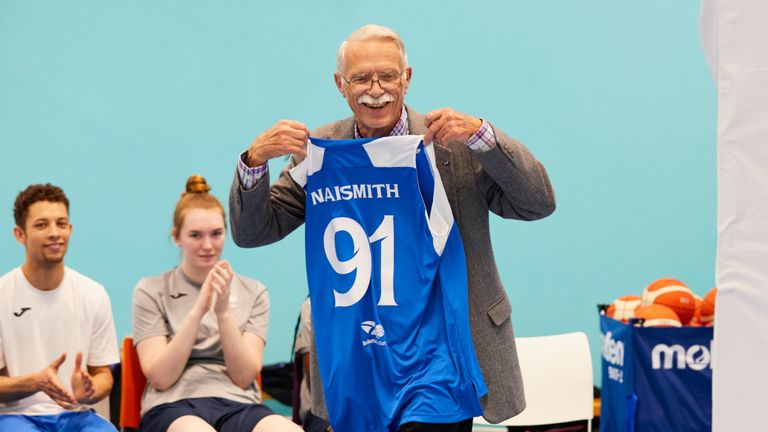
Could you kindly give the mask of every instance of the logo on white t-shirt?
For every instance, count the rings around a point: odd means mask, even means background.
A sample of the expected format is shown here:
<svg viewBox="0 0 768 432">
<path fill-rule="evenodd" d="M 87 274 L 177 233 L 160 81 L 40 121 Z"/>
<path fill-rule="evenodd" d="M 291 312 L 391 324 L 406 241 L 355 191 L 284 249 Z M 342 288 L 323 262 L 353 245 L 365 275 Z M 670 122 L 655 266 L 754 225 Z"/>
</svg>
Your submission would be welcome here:
<svg viewBox="0 0 768 432">
<path fill-rule="evenodd" d="M 28 307 L 22 307 L 20 311 L 18 312 L 14 312 L 13 315 L 17 317 L 21 317 L 26 312 L 32 308 Z"/>
</svg>

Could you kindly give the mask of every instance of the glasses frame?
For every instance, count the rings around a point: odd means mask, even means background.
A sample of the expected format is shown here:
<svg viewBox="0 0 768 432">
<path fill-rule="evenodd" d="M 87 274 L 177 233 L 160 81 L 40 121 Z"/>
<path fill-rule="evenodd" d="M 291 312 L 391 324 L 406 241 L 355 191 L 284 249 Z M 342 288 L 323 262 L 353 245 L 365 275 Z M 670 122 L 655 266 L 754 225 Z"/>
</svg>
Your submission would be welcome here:
<svg viewBox="0 0 768 432">
<path fill-rule="evenodd" d="M 361 93 L 369 91 L 373 88 L 373 84 L 376 82 L 382 90 L 388 90 L 386 91 L 394 90 L 401 87 L 403 83 L 403 79 L 404 71 L 392 71 L 397 72 L 396 75 L 398 78 L 397 84 L 393 87 L 391 89 L 385 88 L 379 76 L 379 73 L 371 74 L 366 83 L 353 84 L 351 80 L 340 74 L 339 75 L 346 83 L 349 89 L 354 90 L 353 93 Z M 360 86 L 360 89 L 355 90 L 354 86 Z M 387 71 L 382 73 L 385 74 L 390 71 Z M 376 77 L 374 80 L 374 76 Z"/>
</svg>

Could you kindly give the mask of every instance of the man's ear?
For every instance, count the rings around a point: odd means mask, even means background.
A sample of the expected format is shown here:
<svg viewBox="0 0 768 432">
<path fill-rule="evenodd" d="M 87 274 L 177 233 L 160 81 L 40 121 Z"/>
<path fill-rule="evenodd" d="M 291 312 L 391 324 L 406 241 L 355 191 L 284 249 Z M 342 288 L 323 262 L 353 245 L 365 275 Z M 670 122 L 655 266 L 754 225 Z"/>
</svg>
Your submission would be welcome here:
<svg viewBox="0 0 768 432">
<path fill-rule="evenodd" d="M 334 81 L 336 85 L 342 96 L 346 99 L 346 94 L 341 75 L 337 72 L 335 73 L 334 74 Z"/>
<path fill-rule="evenodd" d="M 405 79 L 404 88 L 404 94 L 406 94 L 412 77 L 412 69 L 413 68 L 409 67 L 405 69 L 405 75 L 406 75 Z"/>
<path fill-rule="evenodd" d="M 25 245 L 26 238 L 26 234 L 24 230 L 20 227 L 18 226 L 14 226 L 13 231 L 14 237 L 18 243 L 22 244 L 20 245 Z"/>
</svg>

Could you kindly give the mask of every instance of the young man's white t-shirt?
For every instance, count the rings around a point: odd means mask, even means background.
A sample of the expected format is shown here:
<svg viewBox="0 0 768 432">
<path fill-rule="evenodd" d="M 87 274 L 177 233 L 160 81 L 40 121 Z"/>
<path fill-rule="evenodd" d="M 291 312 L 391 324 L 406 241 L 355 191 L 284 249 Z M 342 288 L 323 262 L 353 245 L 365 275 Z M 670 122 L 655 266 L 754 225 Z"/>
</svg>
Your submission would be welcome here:
<svg viewBox="0 0 768 432">
<path fill-rule="evenodd" d="M 59 369 L 58 376 L 63 386 L 71 392 L 71 378 L 77 352 L 83 352 L 83 366 L 105 366 L 120 362 L 115 329 L 110 301 L 103 286 L 67 267 L 61 285 L 52 291 L 41 291 L 30 285 L 20 268 L 16 268 L 0 277 L 0 369 L 7 368 L 8 376 L 13 377 L 41 371 L 61 355 L 66 352 L 66 360 Z M 0 403 L 0 414 L 50 415 L 67 411 L 42 392 L 38 392 L 28 397 L 14 402 Z"/>
</svg>

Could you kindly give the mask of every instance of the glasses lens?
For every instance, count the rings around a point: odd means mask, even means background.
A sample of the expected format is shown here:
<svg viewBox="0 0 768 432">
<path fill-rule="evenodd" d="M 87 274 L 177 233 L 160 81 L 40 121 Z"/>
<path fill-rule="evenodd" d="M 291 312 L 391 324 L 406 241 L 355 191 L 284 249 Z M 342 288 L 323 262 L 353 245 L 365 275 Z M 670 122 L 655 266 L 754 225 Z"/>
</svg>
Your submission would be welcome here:
<svg viewBox="0 0 768 432">
<path fill-rule="evenodd" d="M 372 75 L 361 75 L 352 77 L 348 81 L 354 92 L 363 92 L 367 91 L 373 87 L 373 83 L 377 82 L 381 88 L 388 91 L 396 89 L 401 83 L 401 78 L 399 73 L 395 72 L 386 72 L 379 74 L 375 77 Z"/>
</svg>

